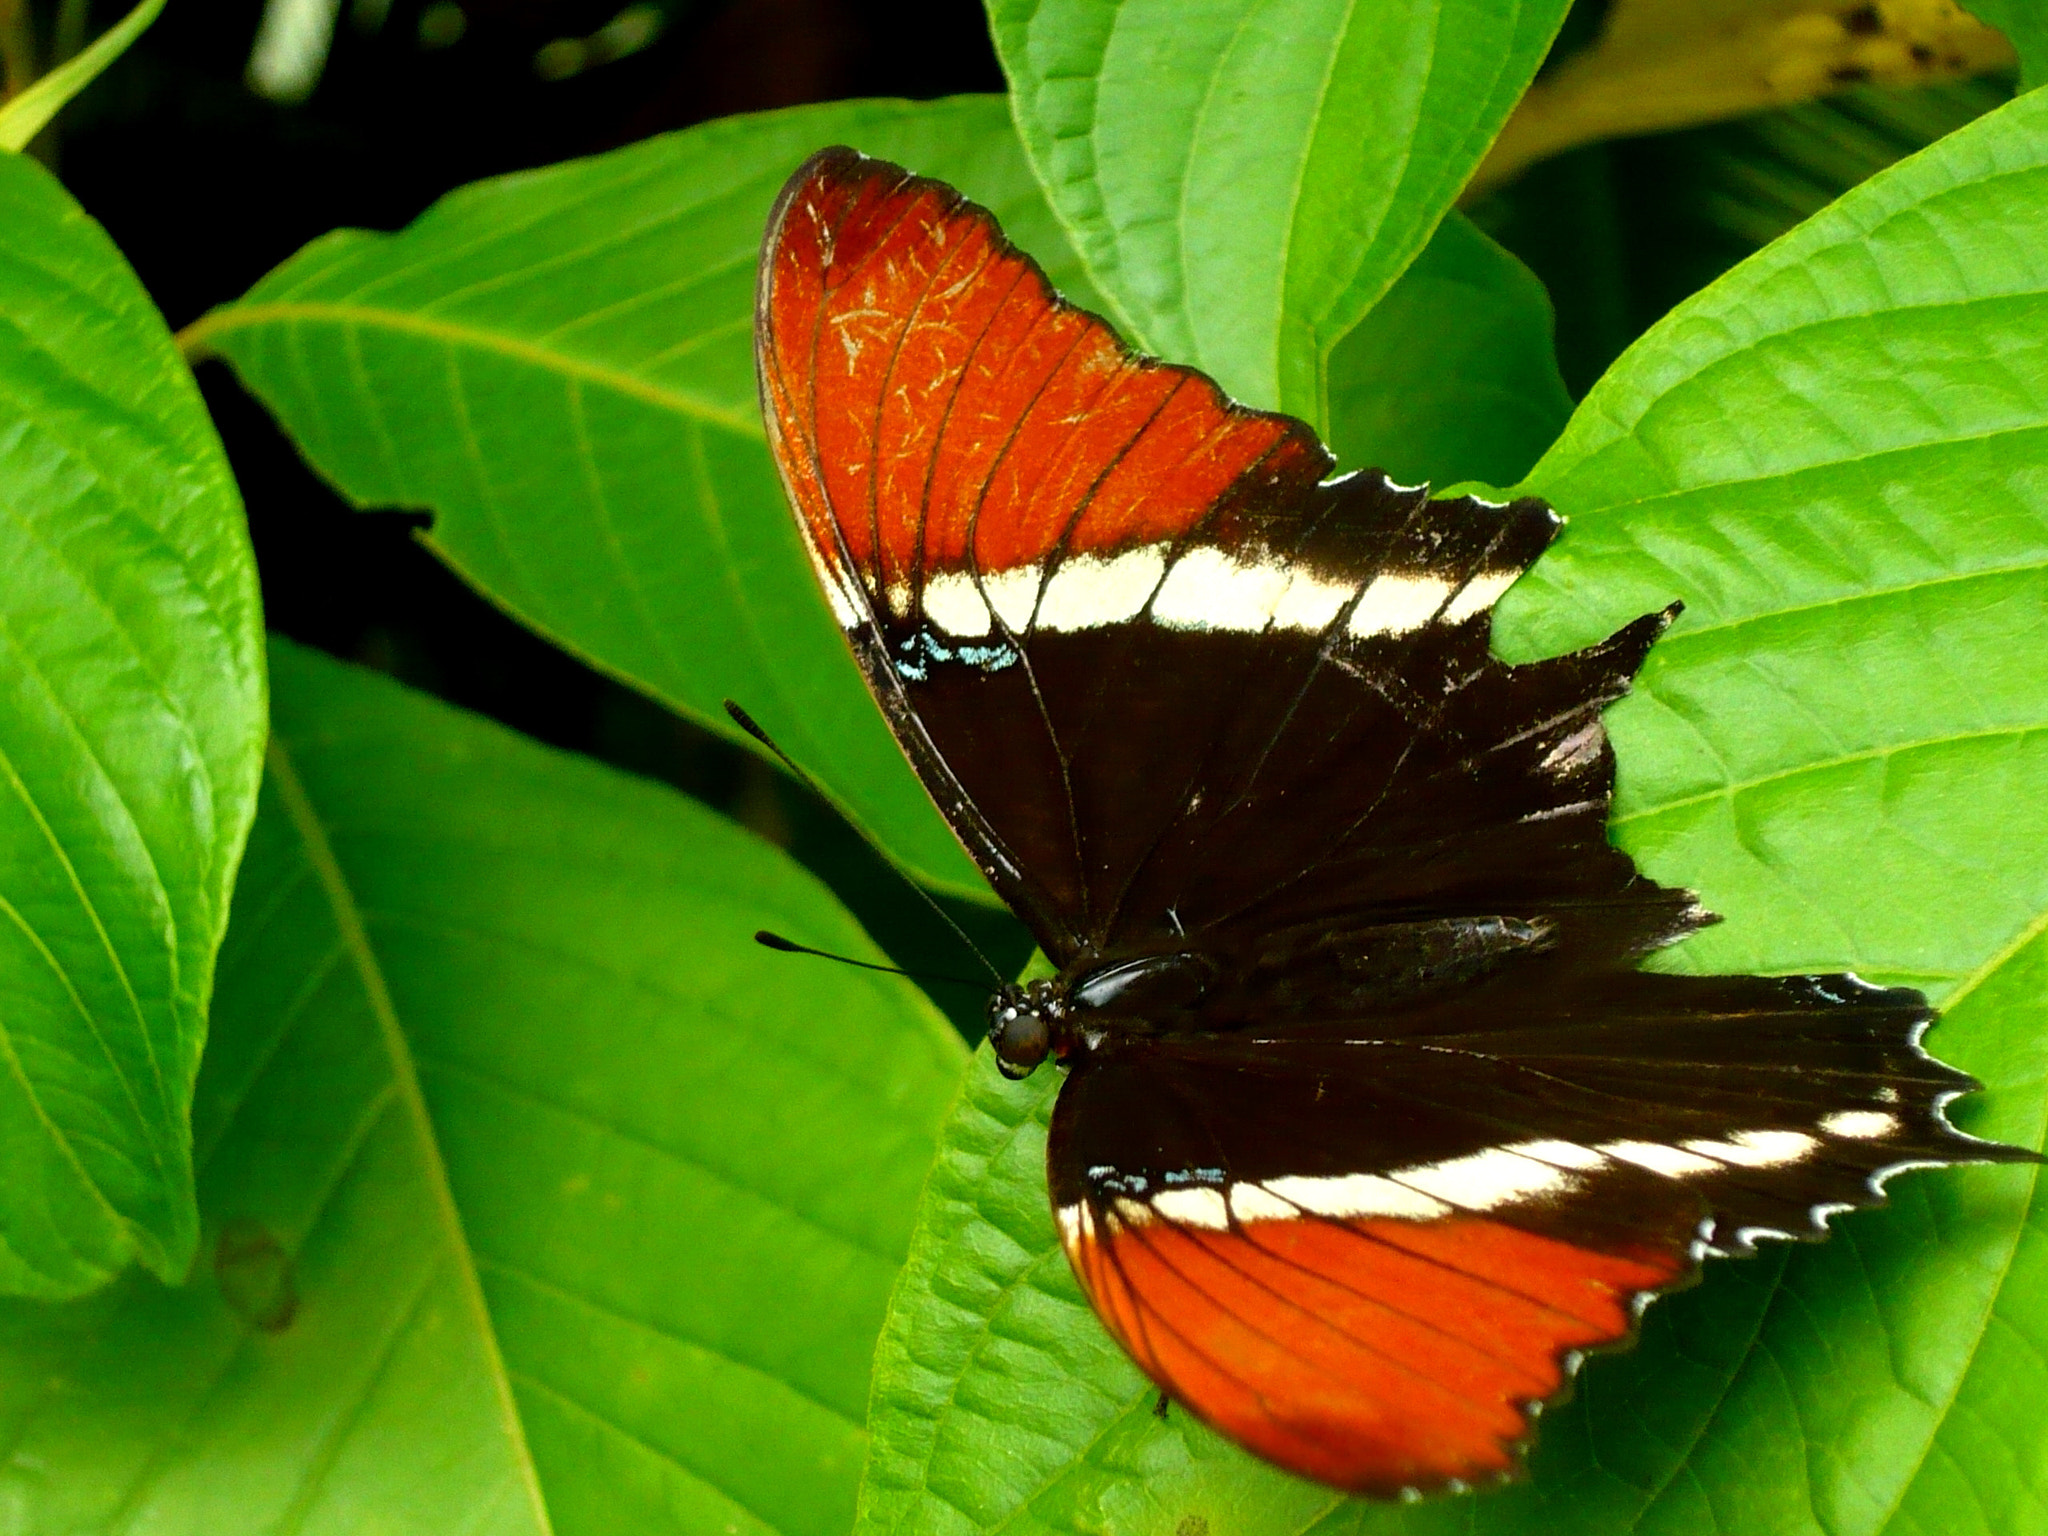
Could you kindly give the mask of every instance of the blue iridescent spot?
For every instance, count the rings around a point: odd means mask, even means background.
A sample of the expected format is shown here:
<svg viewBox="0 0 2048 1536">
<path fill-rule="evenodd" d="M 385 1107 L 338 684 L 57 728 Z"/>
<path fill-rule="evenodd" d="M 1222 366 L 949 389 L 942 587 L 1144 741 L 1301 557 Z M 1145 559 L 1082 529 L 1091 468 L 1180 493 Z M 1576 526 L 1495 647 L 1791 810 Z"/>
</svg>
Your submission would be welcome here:
<svg viewBox="0 0 2048 1536">
<path fill-rule="evenodd" d="M 895 645 L 895 667 L 899 674 L 914 682 L 928 681 L 932 665 L 960 664 L 995 673 L 1015 664 L 1019 658 L 1016 649 L 1003 641 L 983 644 L 948 644 L 940 632 L 926 623 L 901 638 Z"/>
</svg>

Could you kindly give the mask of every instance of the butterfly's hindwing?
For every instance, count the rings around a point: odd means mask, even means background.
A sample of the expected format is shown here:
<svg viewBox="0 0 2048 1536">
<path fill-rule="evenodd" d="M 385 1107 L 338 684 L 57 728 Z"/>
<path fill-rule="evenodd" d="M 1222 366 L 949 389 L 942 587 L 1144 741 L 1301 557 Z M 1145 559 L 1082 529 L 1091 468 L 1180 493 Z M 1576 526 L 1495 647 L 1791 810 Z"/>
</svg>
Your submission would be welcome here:
<svg viewBox="0 0 2048 1536">
<path fill-rule="evenodd" d="M 1562 1389 L 1580 1351 L 1625 1343 L 1645 1299 L 1691 1282 L 1704 1255 L 1746 1253 L 1759 1237 L 1820 1238 L 1832 1213 L 1881 1203 L 1884 1179 L 1911 1166 L 2016 1155 L 1952 1131 L 1940 1108 L 1973 1084 L 1917 1047 L 1928 1014 L 1917 993 L 1866 987 L 1850 978 L 1700 978 L 1634 973 L 1633 995 L 1590 998 L 1601 1025 L 1501 1016 L 1495 1028 L 1449 1033 L 1331 1029 L 1126 1038 L 1077 1064 L 1057 1105 L 1047 1163 L 1061 1238 L 1086 1291 L 1115 1334 L 1162 1387 L 1229 1435 L 1276 1460 L 1350 1490 L 1383 1495 L 1512 1472 L 1539 1405 Z M 1610 1055 L 1611 1048 L 1662 1024 L 1655 1050 Z"/>
</svg>

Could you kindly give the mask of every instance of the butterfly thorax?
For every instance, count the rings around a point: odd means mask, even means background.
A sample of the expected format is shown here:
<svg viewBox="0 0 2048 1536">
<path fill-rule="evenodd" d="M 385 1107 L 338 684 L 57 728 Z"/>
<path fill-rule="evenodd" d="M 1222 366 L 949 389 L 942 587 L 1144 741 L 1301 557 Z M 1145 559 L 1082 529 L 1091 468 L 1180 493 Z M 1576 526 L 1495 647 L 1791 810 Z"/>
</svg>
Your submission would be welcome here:
<svg viewBox="0 0 2048 1536">
<path fill-rule="evenodd" d="M 1001 1071 L 1013 1080 L 1026 1077 L 1049 1056 L 1063 1063 L 1100 1045 L 1114 1032 L 1172 1027 L 1210 991 L 1218 970 L 1210 958 L 1187 950 L 1107 960 L 1092 958 L 1072 963 L 1057 976 L 1005 987 L 991 999 L 988 1011 L 990 1039 Z"/>
<path fill-rule="evenodd" d="M 1118 1036 L 1230 1032 L 1254 1023 L 1284 1027 L 1288 1021 L 1397 1015 L 1487 979 L 1512 960 L 1548 950 L 1555 930 L 1550 921 L 1488 915 L 1385 922 L 1305 924 L 1266 932 L 1253 944 L 1232 949 L 1180 949 L 1123 957 L 1088 956 L 1074 960 L 1057 976 L 1004 987 L 989 1003 L 989 1036 L 1002 1072 L 1014 1079 L 1026 1077 L 1048 1057 L 1068 1066 Z"/>
</svg>

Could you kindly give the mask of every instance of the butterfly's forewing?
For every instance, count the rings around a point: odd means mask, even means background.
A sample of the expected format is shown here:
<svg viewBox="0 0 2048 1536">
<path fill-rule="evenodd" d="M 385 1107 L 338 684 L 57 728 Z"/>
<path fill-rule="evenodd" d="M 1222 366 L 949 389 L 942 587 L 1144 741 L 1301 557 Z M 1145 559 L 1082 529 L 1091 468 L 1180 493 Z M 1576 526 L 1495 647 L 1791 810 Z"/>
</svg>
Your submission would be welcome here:
<svg viewBox="0 0 2048 1536">
<path fill-rule="evenodd" d="M 1622 692 L 1660 622 L 1648 619 L 1609 648 L 1511 674 L 1487 657 L 1485 614 L 1555 533 L 1557 518 L 1539 503 L 1434 502 L 1372 474 L 1324 483 L 1332 461 L 1304 423 L 1235 406 L 1205 376 L 1131 353 L 1102 320 L 1065 304 L 987 215 L 942 185 L 839 149 L 816 156 L 791 182 L 769 223 L 756 327 L 770 441 L 823 582 L 900 740 L 969 850 L 1056 961 L 1150 947 L 1182 933 L 1438 903 L 1478 885 L 1497 897 L 1503 872 L 1583 906 L 1588 889 L 1640 888 L 1625 946 L 1643 949 L 1683 928 L 1690 905 L 1677 895 L 1659 904 L 1603 838 L 1608 764 L 1597 710 Z"/>
<path fill-rule="evenodd" d="M 769 437 L 822 583 L 899 741 L 963 842 L 1101 1021 L 1091 1045 L 1074 1053 L 1054 1121 L 1048 1171 L 1069 1257 L 1103 1320 L 1160 1385 L 1211 1423 L 1283 1466 L 1362 1493 L 1441 1488 L 1511 1470 L 1534 1409 L 1562 1389 L 1578 1351 L 1625 1340 L 1644 1297 L 1689 1281 L 1705 1252 L 1744 1253 L 1755 1235 L 1820 1236 L 1826 1212 L 1879 1202 L 1881 1177 L 1906 1165 L 2027 1156 L 1958 1135 L 1941 1107 L 1971 1083 L 1919 1050 L 1925 1000 L 1842 978 L 1686 977 L 1638 972 L 1639 957 L 1709 921 L 1687 894 L 1647 882 L 1604 836 L 1615 770 L 1599 711 L 1623 693 L 1670 614 L 1649 615 L 1594 649 L 1515 668 L 1489 655 L 1488 612 L 1559 526 L 1541 502 L 1432 501 L 1371 473 L 1328 481 L 1331 458 L 1303 423 L 1234 406 L 1204 376 L 1130 353 L 1104 322 L 1064 304 L 988 215 L 942 185 L 838 149 L 801 168 L 770 218 L 756 336 Z M 1086 980 L 1165 956 L 1151 992 Z"/>
<path fill-rule="evenodd" d="M 1071 767 L 1079 743 L 1061 716 L 1096 692 L 1109 656 L 1081 663 L 1082 677 L 1060 657 L 1022 654 L 1032 638 L 1064 629 L 1059 612 L 1040 612 L 1047 570 L 1065 563 L 1093 600 L 1089 628 L 1107 600 L 1137 612 L 1152 595 L 1139 572 L 1104 570 L 1119 550 L 1168 551 L 1248 479 L 1320 473 L 1326 461 L 1305 427 L 1229 407 L 1206 380 L 1132 356 L 1102 322 L 1058 301 L 1034 263 L 1006 243 L 991 217 L 943 187 L 844 151 L 825 151 L 792 181 L 770 222 L 756 327 L 769 436 L 815 562 L 875 690 L 924 781 L 993 883 L 1061 961 L 1088 943 L 1100 886 Z"/>
</svg>

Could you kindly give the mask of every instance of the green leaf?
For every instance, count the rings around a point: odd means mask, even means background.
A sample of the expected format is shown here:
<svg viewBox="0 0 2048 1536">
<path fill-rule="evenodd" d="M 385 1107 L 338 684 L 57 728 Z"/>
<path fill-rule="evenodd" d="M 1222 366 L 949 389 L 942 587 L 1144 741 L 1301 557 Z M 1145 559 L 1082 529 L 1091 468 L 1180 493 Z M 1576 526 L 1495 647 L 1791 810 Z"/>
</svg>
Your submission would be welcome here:
<svg viewBox="0 0 2048 1536">
<path fill-rule="evenodd" d="M 892 854 L 929 881 L 987 899 L 986 887 L 932 808 L 875 710 L 807 569 L 766 448 L 755 392 L 751 328 L 755 260 L 770 203 L 789 173 L 811 150 L 840 141 L 944 177 L 991 206 L 1078 300 L 1094 302 L 1024 164 L 1000 98 L 970 97 L 929 104 L 854 102 L 717 122 L 600 157 L 463 188 L 394 237 L 349 230 L 320 239 L 188 333 L 188 345 L 225 356 L 318 468 L 360 507 L 423 506 L 436 514 L 428 545 L 511 614 L 606 671 L 750 747 L 722 710 L 724 698 L 739 700 L 799 762 L 830 776 L 850 814 Z"/>
<path fill-rule="evenodd" d="M 1677 596 L 1692 607 L 1611 716 L 1622 763 L 1616 836 L 1656 877 L 1696 887 L 1730 920 L 1663 959 L 1692 969 L 1778 971 L 1847 969 L 1925 986 L 1946 1008 L 1930 1045 L 1989 1085 L 1955 1110 L 1967 1130 L 2040 1147 L 2048 1116 L 2048 651 L 2048 268 L 2048 97 L 2037 93 L 1878 176 L 1702 294 L 1641 340 L 1588 399 L 1528 484 L 1574 517 L 1564 539 L 1504 605 L 1498 635 L 1517 658 L 1583 643 Z M 1831 1242 L 1710 1267 L 1704 1285 L 1651 1307 L 1638 1349 L 1588 1365 L 1574 1401 L 1546 1417 L 1525 1486 L 1404 1508 L 1345 1501 L 1261 1467 L 1178 1414 L 1156 1421 L 1146 1386 L 1088 1315 L 1059 1254 L 1045 1204 L 1041 1156 L 1050 1081 L 1007 1087 L 982 1060 L 951 1122 L 879 1352 L 863 1532 L 1113 1529 L 1126 1536 L 1214 1529 L 1254 1536 L 1364 1532 L 2030 1532 L 2048 1529 L 2048 1426 L 2031 1407 L 2048 1389 L 2048 1224 L 2027 1169 L 1966 1168 L 1900 1178 L 1889 1210 L 1843 1217 Z"/>
<path fill-rule="evenodd" d="M 1542 285 L 1520 262 L 1454 212 L 1386 296 L 1338 346 L 1330 361 L 1331 447 L 1345 467 L 1379 466 L 1401 482 L 1510 484 L 1522 477 L 1558 435 L 1573 409 L 1552 350 L 1552 310 Z"/>
<path fill-rule="evenodd" d="M 137 1258 L 165 1278 L 183 1273 L 197 1241 L 188 1119 L 216 953 L 257 792 L 264 725 L 264 682 L 256 576 L 236 488 L 198 393 L 159 316 L 117 250 L 38 163 L 0 154 L 0 658 L 0 1166 L 0 1291 L 58 1298 L 91 1290 Z"/>
<path fill-rule="evenodd" d="M 1567 8 L 1563 0 L 1406 0 L 1368 5 L 1318 0 L 990 0 L 991 27 L 1013 92 L 1020 131 L 1039 178 L 1119 320 L 1147 351 L 1210 371 L 1237 398 L 1329 426 L 1323 373 L 1330 354 L 1422 249 L 1535 71 Z"/>
<path fill-rule="evenodd" d="M 236 896 L 194 1121 L 209 1252 L 190 1280 L 171 1288 L 135 1273 L 87 1302 L 0 1308 L 0 1427 L 12 1451 L 5 1477 L 9 1515 L 19 1530 L 233 1532 L 275 1529 L 463 1529 L 470 1518 L 494 1536 L 548 1529 L 502 1366 L 382 960 L 292 748 L 276 747 Z M 315 677 L 286 651 L 276 656 L 281 709 Z"/>
<path fill-rule="evenodd" d="M 2023 87 L 2030 89 L 2048 81 L 2048 14 L 2036 0 L 1963 0 L 1964 7 L 1982 21 L 2003 31 L 2020 55 Z"/>
<path fill-rule="evenodd" d="M 749 936 L 767 925 L 858 955 L 875 952 L 832 896 L 783 855 L 690 800 L 528 741 L 319 656 L 281 645 L 274 654 L 279 743 L 236 906 L 196 1114 L 212 1262 L 175 1289 L 138 1276 L 83 1304 L 0 1308 L 0 1503 L 13 1527 L 33 1531 L 493 1531 L 759 1533 L 833 1536 L 852 1516 L 870 1354 L 961 1053 L 957 1037 L 907 983 L 766 953 Z"/>
<path fill-rule="evenodd" d="M 161 12 L 167 0 L 141 0 L 129 14 L 86 48 L 41 78 L 0 107 L 0 151 L 22 151 L 66 104 L 80 93 L 145 31 Z"/>
</svg>

